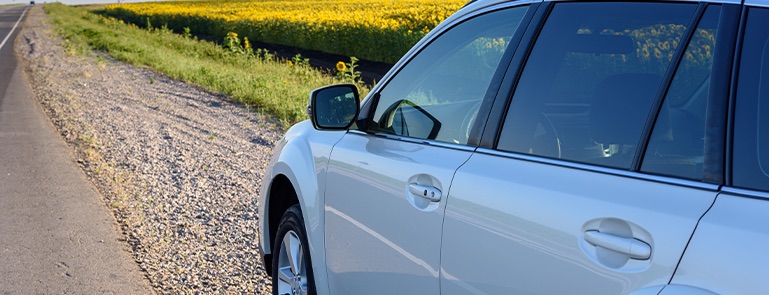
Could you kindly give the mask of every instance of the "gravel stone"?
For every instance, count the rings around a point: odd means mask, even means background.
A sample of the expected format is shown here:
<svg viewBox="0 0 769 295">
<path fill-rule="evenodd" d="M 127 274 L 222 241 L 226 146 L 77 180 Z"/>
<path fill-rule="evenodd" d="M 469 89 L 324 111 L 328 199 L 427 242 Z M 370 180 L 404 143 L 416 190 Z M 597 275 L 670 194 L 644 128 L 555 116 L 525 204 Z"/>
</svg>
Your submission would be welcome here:
<svg viewBox="0 0 769 295">
<path fill-rule="evenodd" d="M 146 68 L 139 68 L 115 61 L 99 51 L 88 57 L 68 55 L 63 48 L 64 40 L 56 35 L 44 12 L 37 6 L 31 10 L 16 42 L 16 49 L 38 99 L 51 120 L 72 148 L 79 164 L 102 194 L 105 205 L 111 208 L 136 261 L 157 293 L 210 294 L 270 293 L 270 281 L 259 258 L 257 231 L 257 211 L 260 182 L 276 141 L 280 139 L 283 129 L 276 120 L 232 102 L 228 97 L 171 79 Z"/>
</svg>

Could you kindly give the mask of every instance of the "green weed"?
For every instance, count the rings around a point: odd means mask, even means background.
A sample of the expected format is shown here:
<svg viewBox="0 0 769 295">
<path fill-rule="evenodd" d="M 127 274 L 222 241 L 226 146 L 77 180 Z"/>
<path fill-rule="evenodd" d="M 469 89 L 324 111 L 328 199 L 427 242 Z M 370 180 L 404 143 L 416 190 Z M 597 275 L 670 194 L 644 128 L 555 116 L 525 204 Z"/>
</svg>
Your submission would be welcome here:
<svg viewBox="0 0 769 295">
<path fill-rule="evenodd" d="M 331 84 L 341 83 L 347 81 L 306 66 L 300 66 L 301 70 L 297 70 L 296 64 L 306 65 L 304 60 L 297 62 L 293 58 L 290 65 L 265 49 L 248 50 L 253 53 L 233 53 L 233 48 L 224 48 L 212 42 L 191 39 L 180 34 L 175 34 L 166 26 L 156 27 L 146 18 L 146 29 L 109 17 L 100 16 L 81 8 L 55 3 L 43 6 L 57 28 L 57 32 L 70 42 L 73 54 L 86 55 L 92 50 L 100 50 L 114 58 L 134 65 L 150 67 L 172 78 L 194 83 L 214 91 L 226 94 L 244 105 L 253 105 L 277 118 L 286 126 L 307 118 L 305 111 L 308 94 L 312 89 Z M 239 49 L 245 50 L 248 43 L 244 40 L 238 42 Z M 369 89 L 361 85 L 361 97 L 365 96 Z"/>
</svg>

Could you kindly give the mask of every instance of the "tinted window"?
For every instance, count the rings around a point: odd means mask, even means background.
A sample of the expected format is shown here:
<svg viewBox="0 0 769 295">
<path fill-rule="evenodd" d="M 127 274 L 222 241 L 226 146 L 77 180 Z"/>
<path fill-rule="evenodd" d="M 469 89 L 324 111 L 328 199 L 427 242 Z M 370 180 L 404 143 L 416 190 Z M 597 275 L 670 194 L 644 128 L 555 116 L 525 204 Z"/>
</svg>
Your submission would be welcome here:
<svg viewBox="0 0 769 295">
<path fill-rule="evenodd" d="M 769 29 L 769 9 L 751 8 L 748 12 L 746 28 L 740 60 L 740 66 L 735 116 L 733 168 L 733 182 L 735 186 L 769 191 Z"/>
<path fill-rule="evenodd" d="M 706 11 L 688 45 L 665 98 L 653 130 L 652 136 L 647 147 L 641 170 L 645 172 L 701 180 L 703 174 L 705 123 L 711 72 L 716 41 L 716 33 L 720 12 L 720 6 L 710 6 Z"/>
<path fill-rule="evenodd" d="M 471 19 L 460 24 L 443 34 L 425 48 L 404 67 L 380 92 L 380 98 L 374 112 L 372 131 L 383 132 L 403 136 L 462 144 L 467 143 L 470 128 L 493 75 L 499 64 L 502 56 L 528 7 L 518 7 L 489 13 Z"/>
<path fill-rule="evenodd" d="M 662 76 L 666 71 L 684 32 L 696 9 L 696 4 L 650 3 L 583 3 L 564 2 L 556 4 L 536 42 L 522 74 L 504 124 L 498 147 L 503 150 L 614 167 L 629 168 L 631 164 L 653 101 L 660 87 Z"/>
</svg>

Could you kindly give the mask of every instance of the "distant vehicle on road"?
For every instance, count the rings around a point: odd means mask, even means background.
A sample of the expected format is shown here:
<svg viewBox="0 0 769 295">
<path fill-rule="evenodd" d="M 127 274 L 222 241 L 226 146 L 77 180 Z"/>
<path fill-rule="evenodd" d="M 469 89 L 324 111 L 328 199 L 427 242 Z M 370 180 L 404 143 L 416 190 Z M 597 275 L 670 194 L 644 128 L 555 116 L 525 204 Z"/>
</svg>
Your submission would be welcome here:
<svg viewBox="0 0 769 295">
<path fill-rule="evenodd" d="M 391 69 L 361 103 L 355 85 L 331 85 L 311 92 L 307 120 L 294 125 L 276 146 L 273 158 L 266 170 L 258 208 L 263 260 L 273 279 L 273 294 L 656 294 L 660 295 L 767 294 L 769 285 L 769 69 L 769 0 L 645 1 L 606 1 L 478 0 L 470 3 L 436 27 Z"/>
</svg>

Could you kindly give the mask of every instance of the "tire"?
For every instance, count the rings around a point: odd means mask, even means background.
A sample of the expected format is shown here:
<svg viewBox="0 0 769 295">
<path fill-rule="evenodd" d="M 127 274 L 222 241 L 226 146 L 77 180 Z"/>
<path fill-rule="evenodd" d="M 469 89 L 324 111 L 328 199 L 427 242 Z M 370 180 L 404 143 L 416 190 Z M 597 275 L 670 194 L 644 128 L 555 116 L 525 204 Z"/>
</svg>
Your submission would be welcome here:
<svg viewBox="0 0 769 295">
<path fill-rule="evenodd" d="M 300 206 L 297 204 L 288 208 L 281 218 L 273 248 L 272 271 L 272 290 L 274 295 L 294 294 L 299 295 L 316 295 L 310 254 L 307 246 L 308 242 Z"/>
</svg>

